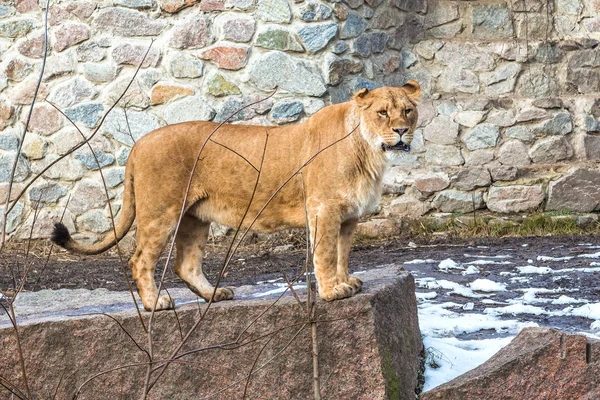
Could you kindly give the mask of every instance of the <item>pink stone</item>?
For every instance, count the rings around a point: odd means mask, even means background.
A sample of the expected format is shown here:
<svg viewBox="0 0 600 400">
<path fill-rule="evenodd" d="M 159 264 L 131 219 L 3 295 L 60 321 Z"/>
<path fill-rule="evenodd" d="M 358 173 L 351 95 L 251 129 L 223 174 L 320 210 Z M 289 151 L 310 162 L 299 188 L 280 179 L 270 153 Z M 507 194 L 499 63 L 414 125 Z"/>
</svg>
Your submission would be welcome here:
<svg viewBox="0 0 600 400">
<path fill-rule="evenodd" d="M 118 46 L 113 50 L 112 54 L 114 61 L 118 64 L 125 64 L 137 66 L 142 60 L 147 50 L 147 46 L 133 45 L 127 43 Z M 148 53 L 142 65 L 144 68 L 157 66 L 160 60 L 160 50 L 156 47 L 152 47 Z"/>
<path fill-rule="evenodd" d="M 30 122 L 29 129 L 33 132 L 46 136 L 50 135 L 58 131 L 63 126 L 64 120 L 62 115 L 52 106 L 45 104 L 38 104 L 40 105 L 35 105 L 33 111 Z M 22 118 L 23 122 L 25 122 L 27 118 L 27 111 L 23 113 Z"/>
<path fill-rule="evenodd" d="M 49 25 L 54 26 L 58 25 L 69 18 L 70 17 L 70 13 L 65 9 L 61 7 L 55 6 L 51 6 L 49 12 L 48 21 Z"/>
<path fill-rule="evenodd" d="M 172 35 L 168 46 L 178 49 L 197 48 L 204 47 L 211 43 L 211 38 L 206 19 L 200 16 L 175 26 L 172 31 Z"/>
<path fill-rule="evenodd" d="M 8 101 L 4 99 L 0 99 L 0 130 L 2 130 L 8 126 L 9 121 L 12 116 L 13 112 L 13 108 L 12 107 L 8 102 Z"/>
<path fill-rule="evenodd" d="M 204 60 L 209 60 L 217 64 L 219 68 L 230 70 L 238 70 L 244 67 L 247 61 L 248 49 L 247 47 L 236 47 L 219 45 L 205 50 L 196 56 Z"/>
<path fill-rule="evenodd" d="M 32 11 L 37 10 L 39 6 L 37 0 L 17 0 L 16 3 L 16 8 L 19 13 L 26 13 Z"/>
<path fill-rule="evenodd" d="M 219 11 L 224 10 L 224 0 L 159 0 L 159 5 L 162 10 L 169 13 L 175 13 L 184 8 L 191 6 L 195 4 L 200 3 L 199 8 L 200 11 Z"/>
<path fill-rule="evenodd" d="M 58 28 L 55 32 L 55 39 L 54 48 L 59 52 L 60 52 L 76 44 L 83 42 L 89 38 L 89 29 L 86 24 L 76 23 L 68 23 Z"/>
<path fill-rule="evenodd" d="M 43 58 L 44 52 L 44 35 L 45 34 L 41 33 L 37 35 L 33 35 L 18 42 L 17 47 L 18 51 L 23 55 L 27 57 L 34 58 Z M 51 41 L 48 37 L 48 47 L 50 50 Z"/>
<path fill-rule="evenodd" d="M 96 4 L 91 2 L 80 1 L 71 3 L 66 7 L 67 11 L 78 17 L 82 19 L 87 19 L 92 15 L 96 8 Z"/>
</svg>

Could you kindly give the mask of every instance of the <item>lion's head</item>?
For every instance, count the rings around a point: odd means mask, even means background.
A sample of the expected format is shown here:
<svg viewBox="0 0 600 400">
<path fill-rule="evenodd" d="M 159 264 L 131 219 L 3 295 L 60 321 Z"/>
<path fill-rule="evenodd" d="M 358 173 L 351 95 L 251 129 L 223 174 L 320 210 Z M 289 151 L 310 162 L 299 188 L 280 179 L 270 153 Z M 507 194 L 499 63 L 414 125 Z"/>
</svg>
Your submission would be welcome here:
<svg viewBox="0 0 600 400">
<path fill-rule="evenodd" d="M 421 95 L 421 90 L 419 85 L 416 81 L 410 80 L 401 88 L 383 87 L 372 90 L 362 89 L 353 96 L 353 101 L 357 104 L 361 114 L 361 122 L 365 124 L 367 129 L 362 129 L 363 134 L 369 143 L 375 147 L 380 147 L 382 151 L 397 150 L 409 151 L 418 119 L 417 105 Z"/>
</svg>

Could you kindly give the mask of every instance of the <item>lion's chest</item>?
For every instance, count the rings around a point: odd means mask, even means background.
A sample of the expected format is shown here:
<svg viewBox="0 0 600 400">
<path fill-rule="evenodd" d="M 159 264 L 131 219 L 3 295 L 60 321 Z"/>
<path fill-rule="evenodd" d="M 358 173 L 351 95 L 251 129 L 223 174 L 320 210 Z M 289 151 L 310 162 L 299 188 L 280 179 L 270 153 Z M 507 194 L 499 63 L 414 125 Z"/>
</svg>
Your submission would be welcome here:
<svg viewBox="0 0 600 400">
<path fill-rule="evenodd" d="M 352 217 L 360 217 L 373 212 L 377 207 L 381 199 L 382 187 L 382 180 L 380 176 L 376 179 L 363 179 L 356 182 L 353 188 L 347 192 L 346 198 L 349 204 L 349 210 Z"/>
</svg>

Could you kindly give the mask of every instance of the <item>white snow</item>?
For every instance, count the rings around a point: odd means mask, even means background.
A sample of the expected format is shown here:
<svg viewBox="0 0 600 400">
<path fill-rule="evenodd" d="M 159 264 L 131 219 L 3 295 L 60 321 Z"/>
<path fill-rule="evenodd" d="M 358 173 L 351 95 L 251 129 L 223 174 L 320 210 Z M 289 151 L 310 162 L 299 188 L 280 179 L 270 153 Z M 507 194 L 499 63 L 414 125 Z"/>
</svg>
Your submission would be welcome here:
<svg viewBox="0 0 600 400">
<path fill-rule="evenodd" d="M 528 266 L 516 267 L 516 269 L 522 274 L 550 274 L 554 272 L 552 268 L 546 267 L 537 267 L 530 265 L 532 266 Z"/>
<path fill-rule="evenodd" d="M 480 255 L 464 254 L 465 257 L 476 258 L 495 259 L 501 259 L 512 258 L 512 256 L 510 255 L 494 255 L 496 256 L 488 255 Z"/>
<path fill-rule="evenodd" d="M 437 260 L 429 259 L 415 259 L 413 260 L 404 262 L 403 264 L 408 265 L 418 264 L 422 264 L 435 263 L 436 261 Z"/>
<path fill-rule="evenodd" d="M 472 265 L 469 265 L 465 271 L 462 271 L 462 275 L 466 275 L 479 274 L 480 272 L 480 270 L 476 267 Z"/>
<path fill-rule="evenodd" d="M 574 256 L 557 257 L 543 256 L 537 256 L 537 261 L 566 261 L 570 260 L 574 258 Z"/>
<path fill-rule="evenodd" d="M 500 283 L 487 279 L 483 279 L 479 278 L 481 279 L 477 279 L 469 284 L 470 288 L 475 291 L 488 292 L 506 291 L 506 284 Z"/>
<path fill-rule="evenodd" d="M 585 254 L 578 255 L 579 258 L 591 258 L 595 259 L 600 258 L 600 252 L 595 252 L 597 253 Z"/>
<path fill-rule="evenodd" d="M 468 265 L 508 265 L 513 263 L 509 261 L 498 261 L 483 259 L 480 259 L 466 263 Z"/>
<path fill-rule="evenodd" d="M 596 320 L 600 320 L 600 303 L 595 303 L 593 304 L 588 304 L 575 308 L 565 308 L 564 312 L 574 316 L 578 316 L 582 317 Z"/>
<path fill-rule="evenodd" d="M 551 304 L 557 305 L 568 304 L 578 303 L 587 302 L 586 300 L 582 299 L 577 299 L 564 295 L 562 295 L 558 298 L 551 301 Z"/>
<path fill-rule="evenodd" d="M 437 292 L 416 292 L 416 298 L 419 300 L 426 300 L 433 299 L 437 297 Z"/>
<path fill-rule="evenodd" d="M 439 264 L 437 268 L 443 271 L 447 271 L 450 269 L 465 269 L 457 263 L 451 259 L 444 259 L 446 260 L 442 260 Z"/>
</svg>

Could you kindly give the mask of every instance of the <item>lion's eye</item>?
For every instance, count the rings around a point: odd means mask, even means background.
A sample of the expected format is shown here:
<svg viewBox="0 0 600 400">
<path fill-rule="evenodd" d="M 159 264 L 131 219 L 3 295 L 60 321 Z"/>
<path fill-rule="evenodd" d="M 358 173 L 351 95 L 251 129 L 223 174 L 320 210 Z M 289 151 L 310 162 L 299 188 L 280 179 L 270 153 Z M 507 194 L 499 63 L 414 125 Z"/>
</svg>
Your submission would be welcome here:
<svg viewBox="0 0 600 400">
<path fill-rule="evenodd" d="M 382 110 L 378 111 L 378 114 L 383 117 L 387 117 L 388 115 L 387 111 L 385 110 Z"/>
<path fill-rule="evenodd" d="M 405 109 L 405 116 L 409 116 L 412 113 L 413 109 L 409 108 L 407 109 Z"/>
</svg>

